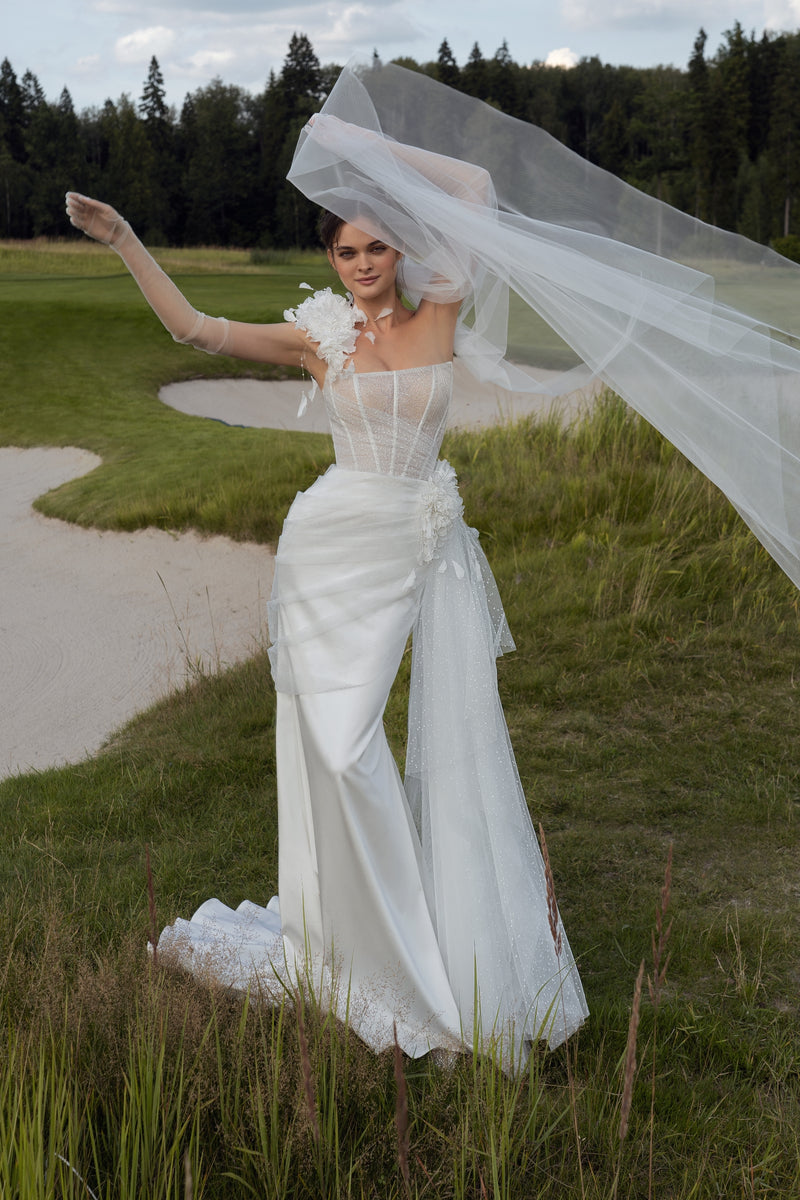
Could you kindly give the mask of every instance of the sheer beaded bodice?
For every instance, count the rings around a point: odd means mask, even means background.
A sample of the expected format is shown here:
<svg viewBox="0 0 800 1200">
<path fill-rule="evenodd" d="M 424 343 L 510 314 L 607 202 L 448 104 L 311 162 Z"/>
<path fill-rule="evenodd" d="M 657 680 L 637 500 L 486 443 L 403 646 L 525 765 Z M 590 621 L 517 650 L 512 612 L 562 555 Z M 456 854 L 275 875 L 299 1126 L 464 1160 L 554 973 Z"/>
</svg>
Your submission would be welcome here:
<svg viewBox="0 0 800 1200">
<path fill-rule="evenodd" d="M 334 442 L 337 465 L 345 469 L 429 479 L 434 470 L 446 424 L 452 390 L 452 362 L 443 363 L 391 371 L 342 373 L 331 383 L 326 380 L 323 392 Z"/>
</svg>

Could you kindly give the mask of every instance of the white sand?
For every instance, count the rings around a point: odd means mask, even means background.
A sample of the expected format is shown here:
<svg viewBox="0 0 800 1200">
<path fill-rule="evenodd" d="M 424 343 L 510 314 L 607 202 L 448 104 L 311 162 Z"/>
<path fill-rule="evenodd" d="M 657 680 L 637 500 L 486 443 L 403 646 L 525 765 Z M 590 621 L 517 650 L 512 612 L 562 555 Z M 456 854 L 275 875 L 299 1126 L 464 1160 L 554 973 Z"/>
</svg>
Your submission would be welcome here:
<svg viewBox="0 0 800 1200">
<path fill-rule="evenodd" d="M 123 722 L 190 677 L 199 665 L 206 672 L 241 660 L 266 641 L 266 607 L 274 563 L 267 547 L 237 544 L 225 538 L 147 530 L 127 534 L 84 529 L 39 515 L 30 506 L 37 496 L 95 468 L 101 460 L 82 449 L 0 449 L 0 776 L 79 761 L 97 750 Z M 300 421 L 296 414 L 304 386 L 296 382 L 266 383 L 248 379 L 177 383 L 163 389 L 160 398 L 182 412 L 248 426 L 328 431 L 323 405 L 319 395 Z M 457 367 L 452 424 L 474 427 L 552 409 L 569 418 L 590 402 L 590 390 L 559 399 L 478 391 L 461 367 Z"/>
<path fill-rule="evenodd" d="M 266 547 L 237 544 L 223 537 L 177 536 L 151 529 L 128 534 L 84 529 L 34 513 L 30 503 L 45 491 L 95 468 L 101 460 L 81 449 L 0 449 L 0 658 L 2 677 L 0 696 L 0 778 L 24 770 L 75 762 L 96 751 L 120 724 L 185 680 L 199 664 L 207 671 L 245 657 L 265 641 L 265 606 L 271 586 L 273 559 Z"/>
</svg>

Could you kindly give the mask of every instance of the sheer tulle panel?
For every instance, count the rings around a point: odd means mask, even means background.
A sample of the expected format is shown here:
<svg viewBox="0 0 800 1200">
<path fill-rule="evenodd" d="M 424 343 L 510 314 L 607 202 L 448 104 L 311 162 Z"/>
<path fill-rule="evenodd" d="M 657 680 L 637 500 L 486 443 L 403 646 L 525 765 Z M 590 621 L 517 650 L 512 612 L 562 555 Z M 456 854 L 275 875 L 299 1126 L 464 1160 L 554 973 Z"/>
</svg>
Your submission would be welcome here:
<svg viewBox="0 0 800 1200">
<path fill-rule="evenodd" d="M 489 574 L 471 531 L 458 522 L 441 554 L 445 569 L 433 571 L 426 585 L 414 634 L 406 786 L 420 833 L 423 857 L 430 878 L 438 939 L 465 1026 L 473 1018 L 484 1039 L 496 1032 L 512 1032 L 517 1044 L 545 1036 L 553 1046 L 580 1025 L 588 1010 L 567 939 L 560 929 L 560 948 L 555 945 L 547 920 L 547 897 L 543 863 L 519 779 L 496 686 L 495 655 L 506 625 L 482 579 Z M 476 978 L 480 1011 L 472 1012 Z"/>
</svg>

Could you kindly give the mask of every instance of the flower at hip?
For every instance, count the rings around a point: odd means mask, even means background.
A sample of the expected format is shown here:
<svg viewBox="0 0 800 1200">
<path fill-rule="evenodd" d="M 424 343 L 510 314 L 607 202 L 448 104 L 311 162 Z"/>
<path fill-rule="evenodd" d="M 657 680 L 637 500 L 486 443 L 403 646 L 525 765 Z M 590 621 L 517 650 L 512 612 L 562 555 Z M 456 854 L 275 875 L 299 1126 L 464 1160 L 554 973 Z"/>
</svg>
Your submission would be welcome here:
<svg viewBox="0 0 800 1200">
<path fill-rule="evenodd" d="M 463 502 L 458 491 L 456 472 L 447 460 L 440 460 L 437 464 L 431 479 L 424 484 L 422 495 L 420 564 L 430 563 L 442 548 L 455 522 L 463 513 Z"/>
</svg>

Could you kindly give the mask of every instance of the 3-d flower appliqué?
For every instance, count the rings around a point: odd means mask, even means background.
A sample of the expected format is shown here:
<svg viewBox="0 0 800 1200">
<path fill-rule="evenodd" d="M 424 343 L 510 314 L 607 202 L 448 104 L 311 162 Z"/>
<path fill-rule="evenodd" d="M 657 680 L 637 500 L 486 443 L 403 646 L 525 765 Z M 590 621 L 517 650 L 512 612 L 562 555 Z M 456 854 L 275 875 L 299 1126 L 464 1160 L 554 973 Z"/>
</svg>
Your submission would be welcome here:
<svg viewBox="0 0 800 1200">
<path fill-rule="evenodd" d="M 331 378 L 335 379 L 345 369 L 348 359 L 354 352 L 360 331 L 355 327 L 366 322 L 366 315 L 352 303 L 352 297 L 334 293 L 329 287 L 318 291 L 295 308 L 284 310 L 284 318 L 306 332 L 311 340 L 318 343 L 316 355 L 327 363 Z M 304 288 L 310 285 L 300 284 Z"/>
<path fill-rule="evenodd" d="M 349 293 L 345 296 L 334 292 L 330 287 L 318 291 L 294 308 L 284 310 L 284 319 L 306 332 L 311 340 L 319 343 L 315 354 L 328 364 L 328 377 L 332 383 L 347 367 L 347 360 L 354 352 L 360 331 L 355 327 L 366 322 L 366 315 L 355 306 Z M 309 402 L 313 400 L 318 389 L 315 380 L 310 391 L 303 395 L 297 416 L 302 416 Z M 311 290 L 307 283 L 301 283 L 299 287 Z"/>
<path fill-rule="evenodd" d="M 445 460 L 440 460 L 437 464 L 432 477 L 424 486 L 422 496 L 420 564 L 425 564 L 431 562 L 443 546 L 455 522 L 463 514 L 463 502 L 459 494 L 455 469 Z"/>
</svg>

